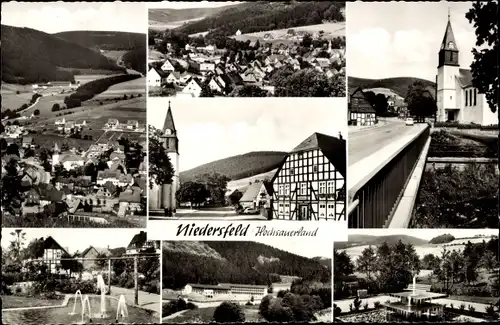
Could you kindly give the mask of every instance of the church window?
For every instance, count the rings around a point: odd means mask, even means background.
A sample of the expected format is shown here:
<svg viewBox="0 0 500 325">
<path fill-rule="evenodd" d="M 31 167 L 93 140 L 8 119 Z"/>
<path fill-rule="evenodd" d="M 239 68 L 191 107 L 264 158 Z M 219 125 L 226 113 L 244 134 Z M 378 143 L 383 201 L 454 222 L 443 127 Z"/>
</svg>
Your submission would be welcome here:
<svg viewBox="0 0 500 325">
<path fill-rule="evenodd" d="M 474 107 L 476 105 L 477 91 L 477 89 L 474 89 Z"/>
<path fill-rule="evenodd" d="M 465 106 L 468 106 L 468 91 L 465 91 Z"/>
</svg>

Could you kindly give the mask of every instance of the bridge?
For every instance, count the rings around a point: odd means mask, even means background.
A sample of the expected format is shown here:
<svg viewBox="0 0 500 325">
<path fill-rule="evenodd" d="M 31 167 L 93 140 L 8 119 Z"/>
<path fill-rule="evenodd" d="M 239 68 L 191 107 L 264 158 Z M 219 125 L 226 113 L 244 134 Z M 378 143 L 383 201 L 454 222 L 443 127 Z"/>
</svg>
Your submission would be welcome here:
<svg viewBox="0 0 500 325">
<path fill-rule="evenodd" d="M 431 144 L 431 134 L 434 130 L 430 123 L 417 123 L 412 126 L 406 126 L 404 121 L 390 118 L 380 122 L 375 126 L 368 128 L 349 131 L 349 151 L 348 155 L 349 171 L 347 180 L 348 192 L 348 228 L 407 228 L 410 223 L 423 174 L 426 168 L 449 164 L 462 165 L 473 163 L 482 163 L 491 164 L 497 162 L 496 154 L 497 136 L 489 135 L 471 134 L 461 130 L 453 130 L 448 132 L 462 137 L 481 142 L 494 154 L 484 157 L 478 156 L 472 144 L 469 152 L 463 145 L 455 149 L 461 151 L 458 158 L 456 154 L 448 158 L 447 153 L 453 153 L 454 148 L 449 146 L 438 154 L 434 154 L 435 148 Z"/>
</svg>

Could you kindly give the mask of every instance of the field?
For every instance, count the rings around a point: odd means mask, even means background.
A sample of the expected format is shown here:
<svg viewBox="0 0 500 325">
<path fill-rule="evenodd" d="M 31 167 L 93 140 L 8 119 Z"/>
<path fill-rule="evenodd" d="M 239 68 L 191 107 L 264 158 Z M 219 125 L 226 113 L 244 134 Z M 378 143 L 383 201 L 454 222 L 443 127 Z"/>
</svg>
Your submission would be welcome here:
<svg viewBox="0 0 500 325">
<path fill-rule="evenodd" d="M 296 41 L 287 37 L 287 33 L 289 29 L 295 30 L 296 32 L 303 31 L 313 34 L 322 31 L 324 32 L 323 37 L 325 39 L 331 39 L 340 36 L 345 36 L 346 34 L 345 26 L 346 26 L 345 22 L 338 22 L 336 23 L 330 23 L 297 27 L 286 29 L 273 30 L 254 33 L 244 34 L 237 36 L 233 36 L 233 38 L 240 41 L 244 41 L 248 40 L 253 41 L 259 40 L 260 42 L 264 41 L 277 42 L 285 42 L 292 43 Z M 264 35 L 269 34 L 273 37 L 268 40 L 264 40 Z"/>
<path fill-rule="evenodd" d="M 389 96 L 395 96 L 400 98 L 402 97 L 391 90 L 392 89 L 377 87 L 379 88 L 373 88 L 363 89 L 364 92 L 372 91 L 373 93 L 378 94 L 380 93 L 385 95 L 386 97 Z"/>
<path fill-rule="evenodd" d="M 103 55 L 115 61 L 116 62 L 121 61 L 121 57 L 128 51 L 124 50 L 110 50 L 108 51 L 104 51 L 100 53 L 103 54 Z"/>
<path fill-rule="evenodd" d="M 266 179 L 271 180 L 277 171 L 277 169 L 270 170 L 272 171 L 244 178 L 236 180 L 229 181 L 227 185 L 227 189 L 230 190 L 238 189 L 240 191 L 245 188 L 251 183 L 256 182 L 254 181 L 259 180 L 261 181 Z"/>
<path fill-rule="evenodd" d="M 2 105 L 2 110 L 10 109 L 11 110 L 16 110 L 22 106 L 24 104 L 28 104 L 33 96 L 33 92 L 22 92 L 19 94 L 14 93 L 16 92 L 6 91 L 4 93 L 3 88 L 1 93 L 2 99 L 1 107 Z"/>
<path fill-rule="evenodd" d="M 125 95 L 130 96 L 132 93 L 133 95 L 142 94 L 144 97 L 146 94 L 146 78 L 145 77 L 123 82 L 112 86 L 102 93 L 95 96 L 93 100 L 98 100 L 106 98 L 110 98 L 119 97 Z"/>
<path fill-rule="evenodd" d="M 75 77 L 75 81 L 80 83 L 82 85 L 91 81 L 99 79 L 106 78 L 110 76 L 110 74 L 82 74 L 80 75 L 76 75 Z M 111 73 L 114 74 L 118 74 L 116 73 Z"/>
<path fill-rule="evenodd" d="M 161 60 L 165 59 L 165 55 L 160 52 L 156 50 L 152 49 L 152 47 L 150 47 L 148 51 L 148 60 Z"/>
<path fill-rule="evenodd" d="M 153 20 L 149 20 L 148 24 L 150 29 L 159 30 L 174 29 L 179 27 L 186 23 L 187 23 L 203 19 L 204 17 L 200 17 L 186 20 L 171 22 L 161 22 Z"/>
</svg>

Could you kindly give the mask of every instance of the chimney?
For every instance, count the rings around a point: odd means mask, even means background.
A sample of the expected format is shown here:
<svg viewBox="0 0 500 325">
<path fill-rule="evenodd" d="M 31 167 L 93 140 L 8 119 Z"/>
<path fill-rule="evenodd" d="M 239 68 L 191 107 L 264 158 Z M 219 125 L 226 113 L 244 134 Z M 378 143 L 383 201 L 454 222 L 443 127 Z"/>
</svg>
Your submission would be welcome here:
<svg viewBox="0 0 500 325">
<path fill-rule="evenodd" d="M 342 140 L 343 138 L 343 137 L 340 131 L 339 132 L 339 139 Z"/>
</svg>

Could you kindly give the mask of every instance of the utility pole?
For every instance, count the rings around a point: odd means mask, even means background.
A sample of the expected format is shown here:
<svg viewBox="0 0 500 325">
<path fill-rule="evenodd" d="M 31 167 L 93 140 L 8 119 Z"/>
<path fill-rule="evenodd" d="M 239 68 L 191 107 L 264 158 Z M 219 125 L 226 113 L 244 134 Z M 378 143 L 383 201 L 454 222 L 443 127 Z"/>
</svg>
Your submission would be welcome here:
<svg viewBox="0 0 500 325">
<path fill-rule="evenodd" d="M 111 259 L 108 259 L 108 293 L 111 294 L 111 275 L 112 277 L 111 270 Z"/>
<path fill-rule="evenodd" d="M 134 304 L 137 305 L 138 305 L 138 257 L 136 254 L 134 257 Z"/>
</svg>

